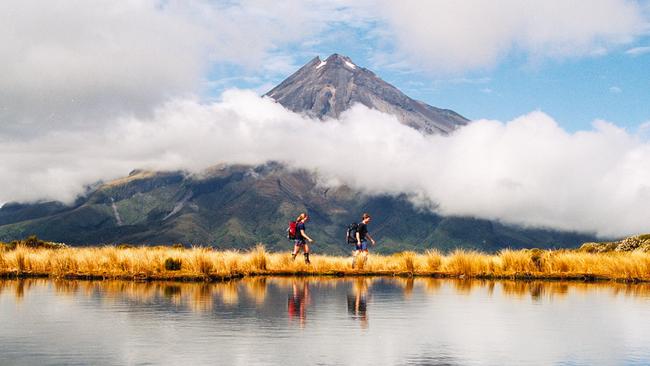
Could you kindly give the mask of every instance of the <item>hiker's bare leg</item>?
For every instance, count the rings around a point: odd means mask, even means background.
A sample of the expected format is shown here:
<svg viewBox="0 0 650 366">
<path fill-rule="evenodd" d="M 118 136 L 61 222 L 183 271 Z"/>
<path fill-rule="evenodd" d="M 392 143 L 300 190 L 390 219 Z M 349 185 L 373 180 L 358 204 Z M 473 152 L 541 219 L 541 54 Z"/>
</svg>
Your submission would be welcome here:
<svg viewBox="0 0 650 366">
<path fill-rule="evenodd" d="M 309 253 L 309 248 L 308 244 L 305 243 L 303 248 L 305 261 L 306 264 L 310 264 Z"/>
</svg>

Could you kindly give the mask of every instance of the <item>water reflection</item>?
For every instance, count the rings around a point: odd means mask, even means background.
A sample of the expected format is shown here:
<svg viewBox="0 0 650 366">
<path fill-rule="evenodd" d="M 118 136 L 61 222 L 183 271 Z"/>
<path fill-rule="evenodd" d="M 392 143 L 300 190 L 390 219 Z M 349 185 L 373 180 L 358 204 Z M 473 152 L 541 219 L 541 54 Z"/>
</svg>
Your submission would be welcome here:
<svg viewBox="0 0 650 366">
<path fill-rule="evenodd" d="M 650 351 L 643 340 L 650 338 L 650 327 L 642 321 L 650 315 L 650 284 L 452 280 L 420 278 L 331 278 L 261 277 L 223 283 L 129 282 L 119 281 L 65 281 L 42 279 L 0 281 L 0 363 L 15 364 L 215 364 L 286 364 L 350 364 L 353 359 L 359 364 L 650 364 Z M 296 344 L 319 345 L 308 352 L 285 352 L 294 349 Z"/>
<path fill-rule="evenodd" d="M 292 291 L 288 297 L 288 316 L 290 321 L 298 319 L 302 328 L 305 326 L 307 315 L 307 307 L 310 303 L 309 284 L 307 280 L 297 280 L 297 279 L 292 282 Z"/>
<path fill-rule="evenodd" d="M 632 284 L 608 282 L 590 283 L 551 281 L 512 281 L 462 280 L 417 278 L 355 278 L 351 279 L 313 278 L 285 278 L 260 277 L 220 283 L 133 282 L 125 281 L 98 281 L 38 279 L 0 280 L 0 297 L 10 296 L 17 302 L 23 301 L 35 287 L 51 287 L 57 295 L 74 297 L 79 296 L 98 298 L 108 302 L 123 301 L 144 305 L 162 301 L 195 312 L 207 312 L 214 309 L 215 304 L 226 307 L 235 307 L 240 304 L 242 297 L 261 307 L 267 302 L 268 292 L 272 289 L 283 289 L 288 294 L 287 311 L 289 318 L 299 318 L 304 323 L 308 308 L 312 300 L 310 294 L 310 286 L 335 289 L 339 287 L 347 288 L 348 313 L 356 319 L 367 318 L 367 310 L 371 287 L 378 283 L 398 289 L 405 300 L 409 300 L 417 288 L 429 295 L 434 296 L 444 288 L 451 288 L 456 295 L 469 296 L 477 292 L 484 292 L 491 297 L 497 294 L 520 299 L 528 298 L 536 302 L 560 300 L 572 293 L 586 294 L 596 292 L 616 296 L 648 298 L 650 294 L 650 284 Z"/>
<path fill-rule="evenodd" d="M 366 329 L 368 326 L 368 317 L 367 310 L 368 306 L 369 288 L 372 280 L 361 278 L 352 282 L 352 292 L 347 295 L 347 305 L 348 313 L 352 319 L 359 320 L 361 327 Z"/>
</svg>

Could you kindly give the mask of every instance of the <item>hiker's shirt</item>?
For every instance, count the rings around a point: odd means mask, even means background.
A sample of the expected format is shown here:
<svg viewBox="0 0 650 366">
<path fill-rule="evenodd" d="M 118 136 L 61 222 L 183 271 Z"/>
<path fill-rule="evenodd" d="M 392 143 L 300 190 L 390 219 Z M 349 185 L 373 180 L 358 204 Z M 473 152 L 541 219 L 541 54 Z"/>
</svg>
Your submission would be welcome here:
<svg viewBox="0 0 650 366">
<path fill-rule="evenodd" d="M 305 238 L 303 237 L 302 232 L 307 229 L 305 229 L 305 224 L 303 222 L 297 223 L 296 228 L 296 242 L 304 243 L 305 242 Z"/>
<path fill-rule="evenodd" d="M 360 241 L 366 241 L 366 235 L 368 232 L 367 225 L 363 223 L 359 223 L 358 227 L 357 231 L 358 230 Z"/>
</svg>

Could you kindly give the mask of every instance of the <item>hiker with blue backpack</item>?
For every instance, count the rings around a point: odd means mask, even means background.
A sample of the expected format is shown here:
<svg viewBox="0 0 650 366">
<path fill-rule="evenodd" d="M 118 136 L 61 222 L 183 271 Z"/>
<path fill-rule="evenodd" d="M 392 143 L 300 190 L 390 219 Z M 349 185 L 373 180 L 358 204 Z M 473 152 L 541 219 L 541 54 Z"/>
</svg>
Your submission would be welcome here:
<svg viewBox="0 0 650 366">
<path fill-rule="evenodd" d="M 355 250 L 353 254 L 352 268 L 356 268 L 355 267 L 359 253 L 362 256 L 361 268 L 366 263 L 368 254 L 368 238 L 373 246 L 377 244 L 368 231 L 367 225 L 371 222 L 371 216 L 367 213 L 363 213 L 361 222 L 358 224 L 353 224 L 348 230 L 348 242 L 353 241 L 355 245 Z"/>
<path fill-rule="evenodd" d="M 301 213 L 295 221 L 290 222 L 288 230 L 288 238 L 294 240 L 294 248 L 292 254 L 292 258 L 294 261 L 301 248 L 304 253 L 305 263 L 310 265 L 309 252 L 309 247 L 308 242 L 311 243 L 314 241 L 305 233 L 305 223 L 308 221 L 309 217 L 306 213 Z"/>
</svg>

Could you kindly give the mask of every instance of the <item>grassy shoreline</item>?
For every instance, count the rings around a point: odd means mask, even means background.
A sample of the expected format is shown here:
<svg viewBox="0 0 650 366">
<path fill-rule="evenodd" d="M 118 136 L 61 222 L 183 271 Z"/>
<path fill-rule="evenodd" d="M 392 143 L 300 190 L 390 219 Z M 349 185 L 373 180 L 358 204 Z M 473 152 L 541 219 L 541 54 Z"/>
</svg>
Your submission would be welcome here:
<svg viewBox="0 0 650 366">
<path fill-rule="evenodd" d="M 123 248 L 111 246 L 75 248 L 32 248 L 22 244 L 12 248 L 0 247 L 0 278 L 48 277 L 70 279 L 113 279 L 151 281 L 155 280 L 172 281 L 222 281 L 252 276 L 418 276 L 452 278 L 601 281 L 650 282 L 650 254 L 641 251 L 596 253 L 566 250 L 503 250 L 496 254 L 489 254 L 465 250 L 456 250 L 446 255 L 432 249 L 425 253 L 405 252 L 384 256 L 371 254 L 367 263 L 362 269 L 351 269 L 351 257 L 311 255 L 312 265 L 305 265 L 300 257 L 293 262 L 289 253 L 268 253 L 261 244 L 249 252 L 220 251 L 199 247 L 188 249 L 168 247 L 133 247 Z"/>
</svg>

